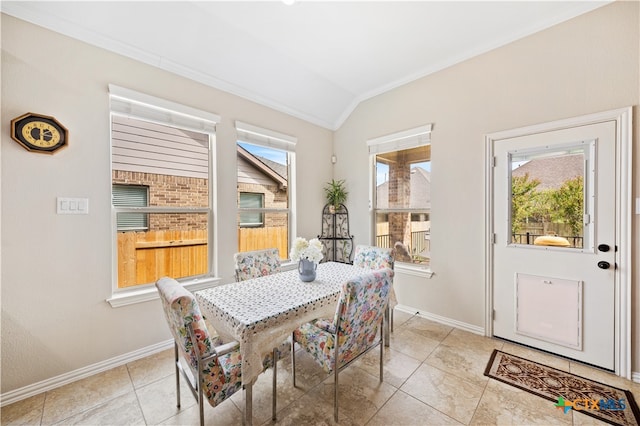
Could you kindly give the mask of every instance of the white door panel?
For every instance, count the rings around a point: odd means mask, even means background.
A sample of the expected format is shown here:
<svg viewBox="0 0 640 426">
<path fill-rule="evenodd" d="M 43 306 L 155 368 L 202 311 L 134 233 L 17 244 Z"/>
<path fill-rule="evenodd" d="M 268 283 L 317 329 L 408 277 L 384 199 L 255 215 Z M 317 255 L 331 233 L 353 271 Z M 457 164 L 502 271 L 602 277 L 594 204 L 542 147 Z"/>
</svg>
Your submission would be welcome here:
<svg viewBox="0 0 640 426">
<path fill-rule="evenodd" d="M 493 228 L 496 235 L 493 247 L 493 305 L 494 311 L 493 332 L 495 336 L 535 347 L 608 369 L 613 370 L 615 357 L 615 308 L 616 284 L 615 280 L 616 192 L 616 122 L 611 121 L 493 141 L 495 166 L 493 170 Z M 511 219 L 517 215 L 512 210 L 512 174 L 517 173 L 514 168 L 517 160 L 532 158 L 540 164 L 540 160 L 548 157 L 547 166 L 560 174 L 564 160 L 570 157 L 583 160 L 583 180 L 584 184 L 582 242 L 578 247 L 542 246 L 517 242 L 514 238 Z M 579 345 L 561 343 L 565 340 L 571 342 L 574 337 L 570 330 L 574 327 L 581 327 L 577 333 Z M 528 279 L 521 289 L 521 298 L 517 299 L 516 280 Z M 518 302 L 523 310 L 520 315 L 521 327 L 517 326 Z M 598 266 L 598 262 L 608 262 L 610 266 L 607 270 Z M 553 167 L 549 166 L 552 158 L 561 161 Z M 610 250 L 598 249 L 601 244 L 609 245 Z M 557 292 L 560 300 L 552 297 Z M 541 277 L 538 283 L 533 277 Z M 537 327 L 541 333 L 533 332 Z"/>
</svg>

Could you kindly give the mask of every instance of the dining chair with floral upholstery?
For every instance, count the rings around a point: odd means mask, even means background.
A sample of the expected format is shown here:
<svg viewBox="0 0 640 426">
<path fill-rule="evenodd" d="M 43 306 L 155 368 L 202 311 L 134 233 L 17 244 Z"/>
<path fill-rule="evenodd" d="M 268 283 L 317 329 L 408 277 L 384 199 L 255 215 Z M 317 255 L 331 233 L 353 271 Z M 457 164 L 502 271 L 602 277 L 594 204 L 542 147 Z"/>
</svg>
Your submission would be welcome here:
<svg viewBox="0 0 640 426">
<path fill-rule="evenodd" d="M 259 277 L 273 274 L 281 271 L 281 266 L 279 252 L 278 248 L 269 248 L 265 249 L 245 252 L 239 252 L 234 255 L 235 269 L 235 277 L 237 282 Z"/>
<path fill-rule="evenodd" d="M 343 284 L 338 306 L 332 320 L 322 319 L 303 324 L 293 332 L 292 357 L 293 386 L 296 387 L 295 362 L 295 343 L 314 357 L 326 372 L 334 372 L 334 419 L 338 423 L 338 376 L 340 372 L 358 358 L 376 347 L 380 345 L 380 381 L 383 381 L 384 336 L 383 329 L 383 320 L 389 299 L 389 294 L 394 273 L 390 268 L 384 268 L 362 275 Z"/>
<path fill-rule="evenodd" d="M 238 342 L 223 343 L 219 337 L 211 334 L 194 296 L 174 279 L 168 277 L 164 277 L 156 282 L 166 319 L 174 339 L 174 346 L 176 381 L 177 407 L 180 408 L 180 375 L 182 375 L 199 405 L 200 426 L 204 425 L 204 399 L 208 401 L 211 406 L 215 407 L 242 389 L 241 358 Z M 276 380 L 274 367 L 273 396 L 273 418 L 275 419 Z M 273 359 L 267 357 L 264 362 L 264 368 L 273 365 Z M 181 356 L 184 360 L 190 371 L 186 371 L 180 361 Z"/>
<path fill-rule="evenodd" d="M 383 248 L 365 245 L 357 245 L 355 251 L 353 265 L 359 267 L 371 269 L 376 269 L 387 268 L 394 269 L 394 261 L 393 250 L 389 248 Z M 387 318 L 390 322 L 390 328 L 393 332 L 393 311 L 398 302 L 392 285 L 390 292 L 389 305 L 387 316 Z M 387 347 L 389 336 L 387 336 Z"/>
</svg>

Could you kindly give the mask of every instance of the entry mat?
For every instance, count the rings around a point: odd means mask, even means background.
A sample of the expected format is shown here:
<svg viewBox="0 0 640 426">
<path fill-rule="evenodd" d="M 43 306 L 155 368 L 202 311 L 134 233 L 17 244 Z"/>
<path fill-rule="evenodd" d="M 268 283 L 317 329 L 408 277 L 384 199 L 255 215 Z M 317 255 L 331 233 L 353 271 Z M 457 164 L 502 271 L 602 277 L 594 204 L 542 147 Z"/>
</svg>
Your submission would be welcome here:
<svg viewBox="0 0 640 426">
<path fill-rule="evenodd" d="M 638 425 L 640 420 L 640 414 L 632 392 L 597 382 L 563 371 L 494 349 L 485 371 L 484 375 L 534 394 L 554 402 L 557 409 L 563 410 L 567 415 L 571 410 L 575 410 L 610 424 L 623 426 L 630 425 Z"/>
</svg>

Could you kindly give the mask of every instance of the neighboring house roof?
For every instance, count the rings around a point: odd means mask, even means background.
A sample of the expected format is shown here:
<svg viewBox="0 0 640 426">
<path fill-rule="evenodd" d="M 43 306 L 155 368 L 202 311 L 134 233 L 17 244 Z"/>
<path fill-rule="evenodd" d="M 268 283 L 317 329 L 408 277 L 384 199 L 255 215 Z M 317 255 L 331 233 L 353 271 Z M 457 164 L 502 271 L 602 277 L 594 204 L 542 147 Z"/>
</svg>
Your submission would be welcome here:
<svg viewBox="0 0 640 426">
<path fill-rule="evenodd" d="M 431 205 L 430 200 L 430 172 L 420 167 L 415 167 L 411 169 L 410 186 L 410 206 L 413 208 L 424 208 L 430 210 Z M 377 186 L 377 208 L 388 209 L 389 182 L 387 181 Z"/>
<path fill-rule="evenodd" d="M 265 158 L 254 155 L 239 145 L 237 145 L 237 151 L 238 155 L 279 184 L 280 189 L 287 189 L 287 175 L 286 177 L 287 170 L 286 166 Z"/>
<path fill-rule="evenodd" d="M 517 168 L 512 171 L 512 176 L 517 177 L 521 177 L 528 174 L 530 180 L 538 179 L 541 182 L 535 190 L 558 189 L 567 181 L 579 176 L 583 176 L 584 164 L 584 156 L 581 154 L 570 155 L 533 159 Z"/>
</svg>

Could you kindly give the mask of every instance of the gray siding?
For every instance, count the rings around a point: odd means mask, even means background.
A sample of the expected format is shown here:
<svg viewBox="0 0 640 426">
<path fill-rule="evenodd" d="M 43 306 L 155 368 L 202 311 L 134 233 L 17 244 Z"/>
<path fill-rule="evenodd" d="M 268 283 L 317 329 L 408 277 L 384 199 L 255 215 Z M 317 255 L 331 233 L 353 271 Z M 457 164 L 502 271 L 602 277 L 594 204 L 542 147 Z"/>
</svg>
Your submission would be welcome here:
<svg viewBox="0 0 640 426">
<path fill-rule="evenodd" d="M 208 179 L 208 135 L 179 129 L 139 120 L 113 115 L 112 126 L 112 164 L 113 170 L 118 170 Z"/>
</svg>

